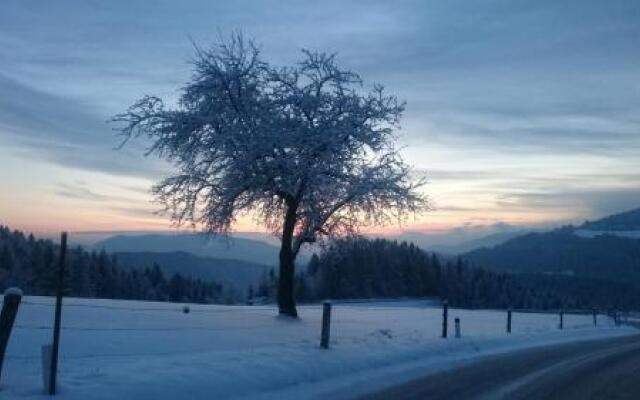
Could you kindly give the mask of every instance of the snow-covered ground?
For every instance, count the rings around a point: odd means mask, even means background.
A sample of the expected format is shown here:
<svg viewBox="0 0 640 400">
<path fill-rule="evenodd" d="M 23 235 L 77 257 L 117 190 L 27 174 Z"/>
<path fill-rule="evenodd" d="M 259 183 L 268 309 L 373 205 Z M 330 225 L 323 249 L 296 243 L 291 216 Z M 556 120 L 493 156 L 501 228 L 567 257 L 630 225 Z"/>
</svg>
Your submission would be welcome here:
<svg viewBox="0 0 640 400">
<path fill-rule="evenodd" d="M 346 398 L 407 380 L 415 376 L 461 364 L 482 356 L 540 345 L 635 333 L 634 328 L 614 326 L 610 319 L 600 315 L 598 328 L 593 328 L 591 315 L 564 315 L 565 330 L 559 331 L 557 314 L 513 314 L 513 334 L 505 334 L 506 312 L 450 309 L 450 332 L 453 333 L 453 317 L 461 318 L 462 338 L 441 339 L 441 309 L 428 302 L 415 301 L 356 304 L 336 304 L 333 308 L 331 349 L 319 349 L 321 305 L 300 306 L 301 320 L 295 321 L 275 317 L 276 311 L 272 306 L 236 306 L 190 305 L 191 312 L 185 315 L 180 304 L 106 300 L 64 299 L 58 399 L 150 399 L 275 398 L 283 399 L 319 398 L 331 394 L 332 398 Z M 9 345 L 3 372 L 0 394 L 1 399 L 44 399 L 40 354 L 42 345 L 52 340 L 53 298 L 27 296 L 23 301 Z"/>
</svg>

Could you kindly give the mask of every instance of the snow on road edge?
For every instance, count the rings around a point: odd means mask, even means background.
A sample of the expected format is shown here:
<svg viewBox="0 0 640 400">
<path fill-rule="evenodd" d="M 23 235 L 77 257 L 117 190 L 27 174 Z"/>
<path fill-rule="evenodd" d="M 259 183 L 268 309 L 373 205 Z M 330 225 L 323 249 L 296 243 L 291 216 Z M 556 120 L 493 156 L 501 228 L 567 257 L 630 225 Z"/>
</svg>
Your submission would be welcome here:
<svg viewBox="0 0 640 400">
<path fill-rule="evenodd" d="M 406 359 L 375 366 L 345 375 L 315 382 L 307 382 L 255 396 L 245 397 L 253 399 L 268 399 L 272 398 L 287 399 L 313 398 L 350 399 L 402 384 L 421 377 L 471 364 L 484 358 L 533 348 L 592 340 L 612 338 L 640 334 L 640 330 L 632 327 L 625 326 L 617 328 L 591 329 L 575 331 L 568 335 L 563 332 L 541 334 L 537 337 L 521 337 L 514 340 L 497 339 L 485 341 L 477 341 L 471 338 L 456 339 L 455 350 L 448 346 L 439 350 L 430 349 L 419 351 Z"/>
</svg>

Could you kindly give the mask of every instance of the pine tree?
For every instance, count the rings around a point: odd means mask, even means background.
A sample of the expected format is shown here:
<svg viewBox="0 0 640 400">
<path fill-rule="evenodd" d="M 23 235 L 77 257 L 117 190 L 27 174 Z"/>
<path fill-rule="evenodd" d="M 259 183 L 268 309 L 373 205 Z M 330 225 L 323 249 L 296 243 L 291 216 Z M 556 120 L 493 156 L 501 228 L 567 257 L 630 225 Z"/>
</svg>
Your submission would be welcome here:
<svg viewBox="0 0 640 400">
<path fill-rule="evenodd" d="M 13 269 L 14 261 L 13 255 L 7 243 L 4 243 L 0 252 L 0 270 L 10 271 Z"/>
</svg>

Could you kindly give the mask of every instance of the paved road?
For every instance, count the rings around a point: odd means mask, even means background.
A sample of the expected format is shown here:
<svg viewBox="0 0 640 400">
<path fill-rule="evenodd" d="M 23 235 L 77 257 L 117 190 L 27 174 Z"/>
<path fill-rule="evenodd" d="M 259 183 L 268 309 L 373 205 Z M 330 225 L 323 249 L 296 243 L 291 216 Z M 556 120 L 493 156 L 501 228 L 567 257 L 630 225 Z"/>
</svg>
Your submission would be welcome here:
<svg viewBox="0 0 640 400">
<path fill-rule="evenodd" d="M 487 358 L 477 363 L 453 370 L 427 376 L 373 395 L 363 397 L 363 399 L 444 399 L 448 400 L 483 399 L 552 399 L 575 400 L 640 399 L 640 334 L 621 338 L 582 342 L 521 351 L 506 355 Z"/>
</svg>

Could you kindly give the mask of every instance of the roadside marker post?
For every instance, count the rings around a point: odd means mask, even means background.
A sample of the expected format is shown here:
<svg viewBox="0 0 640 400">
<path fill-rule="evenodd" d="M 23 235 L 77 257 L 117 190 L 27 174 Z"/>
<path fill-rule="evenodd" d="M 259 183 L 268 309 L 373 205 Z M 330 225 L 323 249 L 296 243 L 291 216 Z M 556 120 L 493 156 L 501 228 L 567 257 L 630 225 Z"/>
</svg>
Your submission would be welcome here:
<svg viewBox="0 0 640 400">
<path fill-rule="evenodd" d="M 448 302 L 446 299 L 443 303 L 443 315 L 442 334 L 442 338 L 447 338 L 448 322 Z"/>
<path fill-rule="evenodd" d="M 332 305 L 330 301 L 324 301 L 323 304 L 322 327 L 321 330 L 321 340 L 320 347 L 325 349 L 329 349 L 330 333 L 331 311 Z"/>
<path fill-rule="evenodd" d="M 511 333 L 512 321 L 512 310 L 510 307 L 507 312 L 507 333 L 509 334 Z"/>
<path fill-rule="evenodd" d="M 454 321 L 455 323 L 455 338 L 460 338 L 461 336 L 460 319 L 456 317 Z"/>
<path fill-rule="evenodd" d="M 563 328 L 564 313 L 563 310 L 560 310 L 559 317 L 559 329 L 562 330 Z"/>
</svg>

